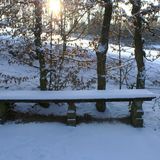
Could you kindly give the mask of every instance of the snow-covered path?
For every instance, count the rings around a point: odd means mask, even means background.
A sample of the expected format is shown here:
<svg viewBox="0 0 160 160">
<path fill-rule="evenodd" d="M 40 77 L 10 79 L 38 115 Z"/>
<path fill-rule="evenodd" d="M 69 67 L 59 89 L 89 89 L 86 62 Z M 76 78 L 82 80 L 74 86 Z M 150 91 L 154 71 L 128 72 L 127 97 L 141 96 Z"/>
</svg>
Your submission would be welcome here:
<svg viewBox="0 0 160 160">
<path fill-rule="evenodd" d="M 85 124 L 78 125 L 77 127 L 70 127 L 63 124 L 55 123 L 37 123 L 19 124 L 9 123 L 4 125 L 0 125 L 0 160 L 108 160 L 159 160 L 160 154 L 159 150 L 160 146 L 160 139 L 157 131 L 152 130 L 148 128 L 142 128 L 140 129 L 134 128 L 128 125 L 118 124 L 101 123 Z"/>
</svg>

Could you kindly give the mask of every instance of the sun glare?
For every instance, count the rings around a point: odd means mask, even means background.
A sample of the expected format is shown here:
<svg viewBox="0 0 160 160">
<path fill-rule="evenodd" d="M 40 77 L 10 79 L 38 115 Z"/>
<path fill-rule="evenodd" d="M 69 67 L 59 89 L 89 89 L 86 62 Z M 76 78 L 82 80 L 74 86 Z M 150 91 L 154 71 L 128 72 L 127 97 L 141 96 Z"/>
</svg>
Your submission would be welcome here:
<svg viewBox="0 0 160 160">
<path fill-rule="evenodd" d="M 49 10 L 51 14 L 52 12 L 55 16 L 59 15 L 61 9 L 61 5 L 60 0 L 49 0 Z"/>
</svg>

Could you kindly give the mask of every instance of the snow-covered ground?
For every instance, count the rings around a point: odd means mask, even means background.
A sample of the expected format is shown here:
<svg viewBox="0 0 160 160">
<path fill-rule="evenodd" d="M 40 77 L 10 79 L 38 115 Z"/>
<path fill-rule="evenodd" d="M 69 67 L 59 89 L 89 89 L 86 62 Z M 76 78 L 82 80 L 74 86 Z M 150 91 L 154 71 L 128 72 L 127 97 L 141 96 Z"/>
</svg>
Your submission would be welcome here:
<svg viewBox="0 0 160 160">
<path fill-rule="evenodd" d="M 0 142 L 1 146 L 0 153 L 0 160 L 52 160 L 50 159 L 61 160 L 107 160 L 105 159 L 114 160 L 159 160 L 160 154 L 159 150 L 160 146 L 160 140 L 159 136 L 156 131 L 147 128 L 137 129 L 132 127 L 128 125 L 110 123 L 104 123 L 82 124 L 75 127 L 70 127 L 63 124 L 55 123 L 39 123 L 19 124 L 9 123 L 4 125 L 0 125 Z"/>
<path fill-rule="evenodd" d="M 113 160 L 130 160 L 134 159 L 141 160 L 159 160 L 160 154 L 159 150 L 160 146 L 160 109 L 159 100 L 154 100 L 150 102 L 146 102 L 143 104 L 144 114 L 144 128 L 140 128 L 136 129 L 131 126 L 115 122 L 110 123 L 108 122 L 98 123 L 80 124 L 76 127 L 71 127 L 58 123 L 37 123 L 17 124 L 14 122 L 8 122 L 4 125 L 0 125 L 0 160 L 48 160 L 52 159 L 63 160 L 71 160 L 75 159 L 79 160 L 95 160 L 99 159 L 104 160 L 108 159 Z M 39 82 L 39 72 L 37 68 L 26 65 L 25 64 L 17 63 L 17 60 L 6 52 L 2 44 L 0 54 L 0 89 L 9 89 L 14 90 L 18 89 L 23 90 L 37 89 Z M 77 104 L 77 114 L 80 115 L 88 114 L 98 118 L 116 118 L 125 117 L 129 115 L 128 103 L 107 103 L 107 109 L 103 114 L 96 111 L 94 103 L 86 103 L 84 104 Z M 57 115 L 66 115 L 67 109 L 67 104 L 62 105 L 52 104 L 47 109 L 39 107 L 38 105 L 20 103 L 14 108 L 17 111 L 48 115 L 52 114 Z M 146 61 L 147 78 L 146 83 L 146 87 L 153 92 L 160 94 L 160 61 L 158 59 L 152 62 Z M 113 61 L 113 65 L 117 60 L 117 56 L 118 52 L 114 49 L 118 47 L 114 45 L 110 45 L 109 53 L 107 58 Z M 124 45 L 122 52 L 122 58 L 132 59 L 133 48 L 125 47 Z M 157 49 L 152 51 L 147 50 L 148 59 L 154 60 L 160 51 Z M 128 83 L 132 84 L 135 80 L 135 67 L 133 62 L 133 68 L 131 68 L 131 73 L 128 77 Z M 112 79 L 108 79 L 107 88 L 111 89 L 118 88 L 118 83 Z M 94 68 L 92 71 L 88 70 L 81 72 L 87 77 L 91 76 L 96 77 L 96 71 Z M 118 69 L 113 69 L 114 67 L 110 69 L 110 73 L 115 74 L 118 78 Z M 79 43 L 83 43 L 86 49 L 89 45 L 87 40 Z M 155 48 L 159 48 L 158 44 Z M 93 52 L 93 56 L 95 59 L 95 55 Z M 6 79 L 10 79 L 7 82 Z"/>
</svg>

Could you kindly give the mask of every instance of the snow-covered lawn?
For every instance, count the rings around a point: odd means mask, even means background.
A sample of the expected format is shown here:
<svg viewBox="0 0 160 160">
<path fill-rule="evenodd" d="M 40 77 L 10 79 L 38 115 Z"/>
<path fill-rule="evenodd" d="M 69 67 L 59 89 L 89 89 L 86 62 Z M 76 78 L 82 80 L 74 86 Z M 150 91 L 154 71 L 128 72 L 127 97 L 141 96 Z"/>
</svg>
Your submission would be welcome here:
<svg viewBox="0 0 160 160">
<path fill-rule="evenodd" d="M 82 124 L 75 127 L 70 127 L 63 124 L 55 123 L 37 123 L 19 124 L 9 123 L 4 125 L 0 125 L 0 160 L 159 160 L 160 156 L 159 147 L 160 149 L 160 140 L 159 136 L 157 132 L 148 128 L 137 129 L 127 125 L 110 123 L 104 123 Z"/>
</svg>

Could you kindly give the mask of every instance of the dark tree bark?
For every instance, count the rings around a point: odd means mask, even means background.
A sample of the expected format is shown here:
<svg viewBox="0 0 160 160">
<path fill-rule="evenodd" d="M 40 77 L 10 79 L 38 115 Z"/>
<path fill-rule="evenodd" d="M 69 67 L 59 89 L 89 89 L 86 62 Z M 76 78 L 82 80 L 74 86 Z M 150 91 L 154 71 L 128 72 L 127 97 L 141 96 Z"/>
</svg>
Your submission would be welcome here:
<svg viewBox="0 0 160 160">
<path fill-rule="evenodd" d="M 141 0 L 130 0 L 130 1 L 132 5 L 132 14 L 134 17 L 134 25 L 135 29 L 134 34 L 134 39 L 135 53 L 135 57 L 137 65 L 137 73 L 136 88 L 139 89 L 144 89 L 145 87 L 145 66 L 144 59 L 145 53 L 143 49 L 143 42 L 144 44 L 142 37 L 142 18 L 140 14 L 141 6 Z M 142 107 L 143 101 L 134 102 L 133 103 L 131 107 L 131 110 L 132 122 L 133 123 L 137 126 L 141 126 L 140 127 L 143 125 L 143 121 L 141 117 L 142 117 L 143 113 Z"/>
<path fill-rule="evenodd" d="M 90 30 L 91 20 L 91 10 L 92 9 L 88 8 L 87 13 L 87 24 L 88 22 L 87 27 L 87 33 L 90 34 Z"/>
<path fill-rule="evenodd" d="M 42 47 L 41 37 L 42 31 L 42 2 L 38 0 L 36 0 L 34 1 L 35 9 L 35 23 L 34 34 L 35 38 L 34 42 L 36 47 L 36 52 L 38 56 L 40 68 L 40 89 L 42 90 L 46 90 L 47 88 L 47 83 L 46 74 L 47 74 L 45 66 L 45 59 Z"/>
<path fill-rule="evenodd" d="M 135 51 L 135 57 L 137 65 L 138 72 L 137 77 L 137 79 L 136 88 L 139 89 L 145 88 L 145 71 L 144 56 L 145 54 L 143 48 L 142 30 L 142 19 L 140 15 L 141 14 L 136 14 L 140 12 L 141 6 L 141 0 L 137 0 L 137 4 L 135 5 L 133 5 L 133 11 L 132 9 L 133 13 L 131 14 L 135 14 L 135 23 L 134 21 L 135 29 L 134 37 Z M 137 5 L 138 3 L 138 7 Z"/>
<path fill-rule="evenodd" d="M 105 4 L 105 12 L 103 18 L 103 23 L 102 28 L 101 35 L 99 43 L 99 45 L 98 49 L 96 53 L 97 57 L 97 76 L 98 80 L 97 89 L 100 90 L 105 90 L 106 86 L 106 55 L 108 50 L 109 34 L 110 29 L 110 25 L 112 14 L 112 1 L 110 0 L 104 0 Z M 101 101 L 96 103 L 96 107 L 98 111 L 104 112 L 106 108 L 106 105 L 104 101 Z"/>
<path fill-rule="evenodd" d="M 64 7 L 63 12 L 61 7 L 60 16 L 60 24 L 61 22 L 60 30 L 63 43 L 63 47 L 62 45 L 63 49 L 63 55 L 64 55 L 67 49 L 67 38 L 66 33 L 67 35 L 66 30 L 66 11 Z"/>
</svg>

